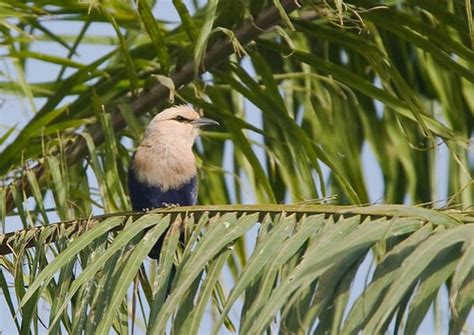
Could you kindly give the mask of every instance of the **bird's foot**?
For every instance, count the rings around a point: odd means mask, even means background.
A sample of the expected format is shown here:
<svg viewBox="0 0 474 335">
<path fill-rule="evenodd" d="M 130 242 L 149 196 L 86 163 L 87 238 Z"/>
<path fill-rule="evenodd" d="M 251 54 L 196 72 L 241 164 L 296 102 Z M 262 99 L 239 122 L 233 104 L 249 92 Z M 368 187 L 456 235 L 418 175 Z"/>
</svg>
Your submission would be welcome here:
<svg viewBox="0 0 474 335">
<path fill-rule="evenodd" d="M 173 208 L 180 207 L 180 205 L 176 203 L 162 203 L 163 207 L 167 208 L 168 209 Z"/>
</svg>

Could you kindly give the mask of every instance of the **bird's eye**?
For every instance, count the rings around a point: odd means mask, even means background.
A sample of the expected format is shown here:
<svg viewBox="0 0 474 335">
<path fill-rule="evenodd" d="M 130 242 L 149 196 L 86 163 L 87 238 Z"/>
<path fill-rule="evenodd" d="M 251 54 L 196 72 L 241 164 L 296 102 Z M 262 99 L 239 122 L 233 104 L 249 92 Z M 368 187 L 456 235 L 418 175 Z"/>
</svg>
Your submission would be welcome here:
<svg viewBox="0 0 474 335">
<path fill-rule="evenodd" d="M 179 115 L 176 117 L 176 120 L 182 122 L 186 120 L 185 118 Z"/>
</svg>

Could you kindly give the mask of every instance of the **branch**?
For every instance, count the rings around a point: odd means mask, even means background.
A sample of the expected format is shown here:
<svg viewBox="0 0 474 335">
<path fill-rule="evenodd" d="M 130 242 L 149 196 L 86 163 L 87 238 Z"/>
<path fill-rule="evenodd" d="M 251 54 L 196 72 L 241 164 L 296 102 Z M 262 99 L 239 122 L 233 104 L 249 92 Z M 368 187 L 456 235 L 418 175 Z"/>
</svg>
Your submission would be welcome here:
<svg viewBox="0 0 474 335">
<path fill-rule="evenodd" d="M 278 10 L 275 6 L 271 5 L 263 9 L 254 20 L 248 20 L 241 25 L 235 32 L 236 37 L 242 45 L 244 45 L 254 40 L 264 32 L 277 24 L 281 21 L 281 16 Z M 169 93 L 169 89 L 159 83 L 151 89 L 137 98 L 136 100 L 131 103 L 131 108 L 134 114 L 138 116 L 143 114 L 162 102 L 166 101 Z M 217 65 L 235 52 L 231 42 L 227 39 L 216 42 L 206 53 L 198 72 L 202 73 Z M 74 164 L 87 154 L 87 145 L 83 138 L 78 136 L 76 141 L 69 147 L 66 153 L 67 163 L 69 166 Z M 182 69 L 171 76 L 176 88 L 180 88 L 193 80 L 196 67 L 195 62 L 189 62 Z M 104 142 L 104 134 L 101 126 L 97 123 L 89 127 L 87 131 L 91 134 L 94 141 L 97 146 Z M 126 123 L 121 113 L 112 113 L 113 118 L 112 121 L 115 132 L 120 131 L 126 127 Z M 281 0 L 281 5 L 287 13 L 290 13 L 299 7 L 297 0 Z M 16 184 L 17 187 L 23 190 L 28 197 L 32 194 L 28 183 L 24 177 L 11 183 L 10 185 Z M 32 169 L 41 185 L 45 185 L 44 176 L 44 167 L 40 162 Z M 15 203 L 9 187 L 6 194 L 6 210 L 9 214 L 15 207 Z"/>
<path fill-rule="evenodd" d="M 270 204 L 268 205 L 225 205 L 203 206 L 188 206 L 157 209 L 147 213 L 139 212 L 126 212 L 100 215 L 89 218 L 60 222 L 48 225 L 21 230 L 5 234 L 0 234 L 0 256 L 13 253 L 14 246 L 20 243 L 24 249 L 33 247 L 38 244 L 48 244 L 57 241 L 60 237 L 69 238 L 76 234 L 89 229 L 108 218 L 123 216 L 123 224 L 116 227 L 113 231 L 120 231 L 131 216 L 134 220 L 149 213 L 171 215 L 171 223 L 178 215 L 193 216 L 197 222 L 203 214 L 207 214 L 211 217 L 225 213 L 248 214 L 259 213 L 259 221 L 263 220 L 267 215 L 274 216 L 284 213 L 288 215 L 295 214 L 298 219 L 304 215 L 308 216 L 323 214 L 327 216 L 333 216 L 336 222 L 341 216 L 345 217 L 358 216 L 374 218 L 387 218 L 392 219 L 409 218 L 420 221 L 420 225 L 429 222 L 448 227 L 452 227 L 461 224 L 474 224 L 474 211 L 442 210 L 436 210 L 418 207 L 399 205 L 383 205 L 363 206 L 306 204 L 286 205 Z"/>
</svg>

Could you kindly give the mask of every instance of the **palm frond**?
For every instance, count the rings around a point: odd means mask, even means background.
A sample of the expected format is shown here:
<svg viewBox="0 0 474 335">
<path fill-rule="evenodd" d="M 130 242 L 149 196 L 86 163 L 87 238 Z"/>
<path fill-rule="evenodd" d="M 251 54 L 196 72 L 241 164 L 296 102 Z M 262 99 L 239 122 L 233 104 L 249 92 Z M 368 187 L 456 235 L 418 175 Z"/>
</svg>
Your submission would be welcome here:
<svg viewBox="0 0 474 335">
<path fill-rule="evenodd" d="M 0 237 L 1 250 L 4 267 L 15 282 L 25 280 L 29 283 L 23 294 L 17 296 L 20 315 L 10 308 L 24 332 L 34 326 L 33 319 L 42 320 L 46 328 L 84 331 L 90 328 L 108 333 L 118 321 L 129 325 L 131 318 L 140 319 L 151 333 L 165 333 L 170 321 L 179 332 L 197 334 L 206 317 L 206 309 L 213 297 L 223 288 L 224 299 L 211 305 L 217 318 L 213 323 L 213 332 L 218 333 L 222 324 L 239 324 L 240 333 L 260 333 L 272 328 L 285 332 L 306 332 L 314 328 L 318 332 L 354 333 L 362 330 L 373 333 L 385 332 L 395 325 L 399 330 L 416 331 L 442 287 L 447 287 L 451 298 L 450 328 L 461 330 L 473 301 L 460 293 L 472 284 L 474 267 L 470 258 L 474 233 L 474 213 L 451 210 L 436 211 L 422 208 L 385 205 L 363 207 L 318 205 L 176 207 L 149 214 L 110 215 L 34 228 Z M 226 285 L 221 288 L 221 272 L 232 253 L 232 244 L 259 226 L 252 252 L 242 265 L 235 281 L 225 278 Z M 135 311 L 121 320 L 121 307 L 130 308 L 129 286 L 139 278 L 138 288 L 133 294 L 144 303 L 144 319 Z M 147 254 L 162 234 L 167 234 L 156 273 L 156 264 L 146 261 Z M 361 292 L 354 293 L 351 287 L 359 271 L 365 274 L 366 281 Z M 102 310 L 100 318 L 91 317 L 79 324 L 76 316 Z M 41 299 L 52 306 L 49 315 L 37 307 Z M 96 287 L 95 298 L 80 302 L 92 287 Z M 376 259 L 374 267 L 369 273 L 365 259 Z M 184 244 L 178 244 L 179 231 L 186 231 Z M 56 282 L 58 273 L 71 279 Z M 355 294 L 353 304 L 346 305 L 350 294 Z M 2 280 L 2 290 L 8 292 L 7 281 Z M 27 313 L 34 313 L 25 323 Z"/>
</svg>

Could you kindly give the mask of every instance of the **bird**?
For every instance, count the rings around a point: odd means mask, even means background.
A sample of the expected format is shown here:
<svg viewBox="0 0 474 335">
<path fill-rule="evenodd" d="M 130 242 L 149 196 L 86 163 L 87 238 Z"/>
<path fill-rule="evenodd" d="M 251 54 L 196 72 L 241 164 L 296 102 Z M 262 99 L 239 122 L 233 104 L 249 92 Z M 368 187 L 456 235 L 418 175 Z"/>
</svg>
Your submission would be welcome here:
<svg viewBox="0 0 474 335">
<path fill-rule="evenodd" d="M 217 121 L 203 117 L 190 106 L 186 105 L 175 105 L 164 110 L 152 118 L 144 133 L 143 139 L 132 156 L 128 172 L 128 189 L 133 211 L 146 211 L 156 208 L 195 205 L 197 201 L 197 169 L 195 157 L 192 148 L 202 126 L 220 125 Z M 159 261 L 159 255 L 164 239 L 163 234 L 147 256 Z"/>
</svg>

